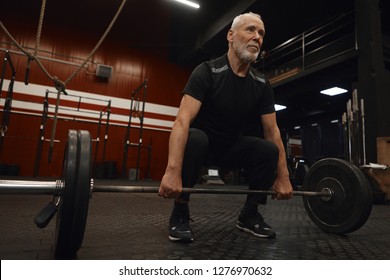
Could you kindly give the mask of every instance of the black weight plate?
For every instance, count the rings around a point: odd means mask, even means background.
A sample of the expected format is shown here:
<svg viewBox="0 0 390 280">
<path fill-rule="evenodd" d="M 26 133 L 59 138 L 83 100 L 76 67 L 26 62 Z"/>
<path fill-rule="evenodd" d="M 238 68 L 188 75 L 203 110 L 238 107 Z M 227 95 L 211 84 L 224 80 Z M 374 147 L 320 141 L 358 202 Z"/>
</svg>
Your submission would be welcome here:
<svg viewBox="0 0 390 280">
<path fill-rule="evenodd" d="M 67 142 L 64 154 L 63 167 L 63 173 L 62 178 L 64 186 L 61 193 L 57 214 L 57 218 L 55 236 L 55 255 L 59 258 L 65 258 L 70 257 L 75 254 L 70 246 L 73 223 L 74 211 L 74 198 L 76 174 L 78 139 L 76 130 L 69 130 Z"/>
<path fill-rule="evenodd" d="M 312 221 L 320 228 L 326 232 L 341 234 L 352 232 L 360 228 L 367 220 L 371 212 L 372 206 L 372 196 L 370 186 L 367 180 L 361 170 L 352 164 L 344 160 L 335 158 L 328 158 L 316 162 L 309 170 L 305 178 L 303 185 L 303 190 L 319 192 L 325 188 L 329 188 L 333 193 L 332 198 L 328 201 L 321 197 L 303 197 L 304 205 L 307 212 Z"/>
<path fill-rule="evenodd" d="M 91 157 L 92 149 L 90 133 L 87 131 L 78 131 L 78 153 L 76 175 L 76 188 L 77 192 L 75 194 L 75 214 L 73 228 L 73 239 L 72 244 L 74 251 L 78 251 L 80 248 L 82 243 L 86 225 L 88 212 L 89 201 L 91 194 Z"/>
<path fill-rule="evenodd" d="M 354 170 L 355 169 L 356 173 L 359 177 L 359 181 L 361 182 L 362 191 L 364 198 L 361 202 L 361 206 L 360 219 L 356 222 L 355 227 L 351 227 L 349 231 L 344 233 L 352 232 L 357 230 L 362 226 L 365 224 L 371 213 L 373 202 L 373 194 L 371 185 L 369 181 L 362 171 L 357 166 L 353 165 Z"/>
<path fill-rule="evenodd" d="M 81 246 L 85 230 L 87 220 L 88 208 L 90 196 L 91 172 L 91 141 L 89 131 L 80 131 L 78 132 L 71 130 L 68 135 L 68 142 L 65 155 L 64 168 L 64 182 L 65 186 L 62 192 L 56 231 L 56 248 L 55 253 L 57 258 L 70 258 L 74 257 Z"/>
</svg>

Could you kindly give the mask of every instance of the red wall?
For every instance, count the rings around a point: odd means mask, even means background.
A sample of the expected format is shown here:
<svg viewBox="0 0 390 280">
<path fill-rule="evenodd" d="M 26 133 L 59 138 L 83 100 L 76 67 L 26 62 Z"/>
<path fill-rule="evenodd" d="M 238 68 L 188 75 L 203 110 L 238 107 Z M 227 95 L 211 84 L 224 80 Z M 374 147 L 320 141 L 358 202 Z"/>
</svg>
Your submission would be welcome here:
<svg viewBox="0 0 390 280">
<path fill-rule="evenodd" d="M 100 94 L 104 97 L 114 97 L 130 99 L 132 90 L 140 86 L 144 80 L 148 78 L 147 97 L 146 102 L 163 105 L 178 107 L 183 89 L 191 70 L 169 62 L 163 49 L 158 52 L 149 52 L 130 48 L 127 43 L 107 38 L 92 59 L 94 63 L 88 63 L 88 69 L 82 69 L 78 75 L 67 85 L 67 89 Z M 40 116 L 36 116 L 12 113 L 8 129 L 4 138 L 0 158 L 1 163 L 20 165 L 20 176 L 32 176 L 39 137 Z M 87 34 L 79 33 L 75 30 L 71 31 L 52 26 L 44 26 L 41 42 L 39 55 L 76 63 L 83 62 L 70 57 L 85 58 L 95 45 L 99 38 L 91 37 Z M 47 163 L 49 143 L 44 144 L 39 176 L 61 177 L 62 165 L 63 155 L 68 129 L 85 129 L 96 135 L 97 123 L 59 120 L 55 138 L 62 142 L 55 144 L 52 163 Z M 147 146 L 152 143 L 152 150 L 151 173 L 152 179 L 159 180 L 164 173 L 167 156 L 169 131 L 162 131 L 150 129 L 143 129 L 143 144 Z M 121 171 L 122 165 L 124 137 L 126 133 L 126 126 L 112 125 L 109 130 L 109 135 L 105 160 L 117 162 L 118 175 Z M 24 46 L 33 48 L 35 44 L 36 21 L 32 23 L 19 21 L 9 18 L 1 20 L 16 40 Z M 75 71 L 76 66 L 41 59 L 44 65 L 50 74 L 64 81 Z M 52 82 L 45 76 L 37 64 L 33 61 L 30 76 L 30 83 L 41 85 L 53 86 Z M 16 69 L 16 81 L 23 81 L 26 67 L 26 56 L 11 53 L 12 61 Z M 96 63 L 113 66 L 113 76 L 107 82 L 94 76 Z M 10 45 L 11 41 L 4 32 L 0 30 L 1 48 L 16 51 L 17 47 Z M 147 153 L 144 149 L 141 154 L 140 173 L 140 179 L 145 178 L 147 163 Z M 136 155 L 136 148 L 130 148 L 127 163 L 128 168 L 135 167 Z M 131 142 L 138 142 L 139 129 L 131 128 Z M 102 161 L 103 142 L 100 142 L 96 162 Z M 46 138 L 50 138 L 50 134 L 52 127 L 52 119 L 47 122 Z M 7 88 L 3 87 L 1 99 L 5 99 Z M 104 138 L 104 127 L 101 128 L 100 140 Z M 5 53 L 1 50 L 0 57 L 3 61 Z M 93 146 L 93 155 L 95 155 L 96 142 Z M 10 79 L 9 69 L 5 78 Z"/>
</svg>

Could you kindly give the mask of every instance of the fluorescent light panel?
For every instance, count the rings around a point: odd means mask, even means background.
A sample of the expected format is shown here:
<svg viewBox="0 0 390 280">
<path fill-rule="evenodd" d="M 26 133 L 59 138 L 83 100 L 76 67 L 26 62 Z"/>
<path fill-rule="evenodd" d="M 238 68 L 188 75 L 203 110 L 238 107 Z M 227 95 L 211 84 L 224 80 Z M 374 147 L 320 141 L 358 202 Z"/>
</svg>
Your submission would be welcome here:
<svg viewBox="0 0 390 280">
<path fill-rule="evenodd" d="M 275 111 L 278 111 L 286 109 L 287 107 L 283 105 L 275 104 Z"/>
<path fill-rule="evenodd" d="M 189 6 L 194 8 L 199 9 L 200 7 L 200 5 L 194 2 L 185 0 L 173 0 L 175 1 Z"/>
<path fill-rule="evenodd" d="M 330 96 L 333 96 L 345 93 L 347 92 L 347 90 L 339 87 L 334 87 L 324 90 L 320 91 L 320 93 Z"/>
</svg>

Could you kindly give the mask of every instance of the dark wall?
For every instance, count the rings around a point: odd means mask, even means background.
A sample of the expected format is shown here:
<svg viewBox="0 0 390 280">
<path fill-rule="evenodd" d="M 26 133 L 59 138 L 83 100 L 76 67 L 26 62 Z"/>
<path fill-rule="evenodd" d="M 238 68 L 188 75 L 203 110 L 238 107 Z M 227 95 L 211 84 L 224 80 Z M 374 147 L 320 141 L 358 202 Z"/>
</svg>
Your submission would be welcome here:
<svg viewBox="0 0 390 280">
<path fill-rule="evenodd" d="M 390 100 L 390 74 L 385 68 L 383 53 L 383 40 L 381 30 L 381 12 L 379 8 L 379 0 L 356 0 L 356 19 L 357 41 L 359 52 L 359 69 L 358 90 L 359 96 L 365 100 L 366 120 L 366 132 L 367 158 L 368 162 L 376 162 L 377 156 L 377 137 L 381 137 L 390 135 L 390 112 L 389 108 Z"/>
</svg>

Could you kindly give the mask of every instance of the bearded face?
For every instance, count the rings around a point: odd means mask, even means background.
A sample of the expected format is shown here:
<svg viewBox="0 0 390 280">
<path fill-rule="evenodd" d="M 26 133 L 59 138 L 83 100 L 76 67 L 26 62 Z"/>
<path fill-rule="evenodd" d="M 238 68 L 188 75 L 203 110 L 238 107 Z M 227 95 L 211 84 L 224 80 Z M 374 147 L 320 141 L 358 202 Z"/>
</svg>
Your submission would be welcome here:
<svg viewBox="0 0 390 280">
<path fill-rule="evenodd" d="M 260 18 L 252 16 L 247 16 L 242 18 L 239 24 L 238 24 L 228 32 L 228 40 L 230 44 L 230 47 L 239 59 L 244 63 L 253 63 L 257 58 L 260 52 L 261 47 L 263 42 L 263 38 L 265 33 L 264 25 Z"/>
<path fill-rule="evenodd" d="M 233 41 L 232 46 L 233 49 L 239 58 L 241 60 L 245 63 L 253 63 L 257 58 L 260 52 L 260 46 L 257 44 L 252 42 L 246 43 L 239 40 L 235 41 Z"/>
</svg>

